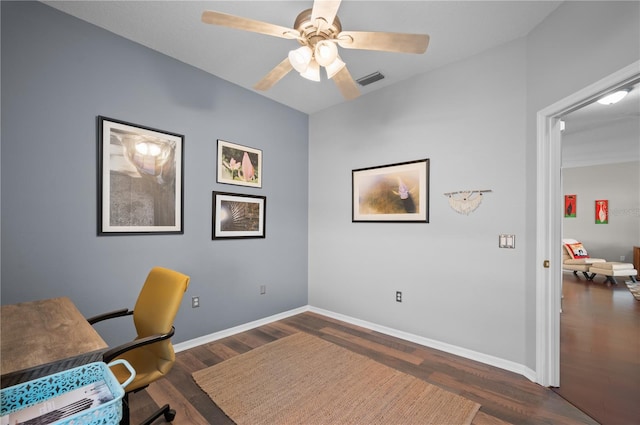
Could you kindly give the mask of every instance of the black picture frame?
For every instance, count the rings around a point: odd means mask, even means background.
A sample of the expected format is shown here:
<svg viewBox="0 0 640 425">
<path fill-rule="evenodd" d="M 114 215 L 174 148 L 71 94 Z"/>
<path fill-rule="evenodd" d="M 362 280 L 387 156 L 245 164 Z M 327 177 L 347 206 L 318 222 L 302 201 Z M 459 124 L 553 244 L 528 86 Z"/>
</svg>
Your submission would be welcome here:
<svg viewBox="0 0 640 425">
<path fill-rule="evenodd" d="M 217 182 L 220 183 L 252 187 L 258 188 L 262 188 L 263 163 L 262 158 L 262 150 L 242 145 L 219 139 L 217 141 Z"/>
<path fill-rule="evenodd" d="M 429 223 L 429 171 L 430 159 L 417 160 L 352 170 L 352 222 L 396 222 Z"/>
<path fill-rule="evenodd" d="M 235 193 L 212 191 L 212 239 L 231 239 L 266 238 L 265 228 L 266 222 L 266 196 L 260 196 Z"/>
<path fill-rule="evenodd" d="M 184 202 L 184 135 L 157 129 L 103 116 L 97 116 L 98 136 L 98 207 L 98 236 L 122 235 L 184 234 L 183 206 Z"/>
</svg>

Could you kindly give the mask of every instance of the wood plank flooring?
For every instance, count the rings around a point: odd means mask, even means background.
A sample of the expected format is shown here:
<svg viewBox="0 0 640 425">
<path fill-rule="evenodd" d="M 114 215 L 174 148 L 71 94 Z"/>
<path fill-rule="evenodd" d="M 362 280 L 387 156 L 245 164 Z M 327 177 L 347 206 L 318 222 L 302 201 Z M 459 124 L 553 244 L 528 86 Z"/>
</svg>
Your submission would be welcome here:
<svg viewBox="0 0 640 425">
<path fill-rule="evenodd" d="M 536 424 L 597 424 L 594 420 L 573 406 L 551 390 L 531 382 L 520 375 L 409 342 L 313 313 L 308 312 L 178 353 L 176 364 L 166 378 L 150 385 L 148 389 L 131 395 L 130 399 L 132 423 L 140 422 L 158 406 L 168 401 L 178 413 L 173 423 L 179 425 L 222 424 L 234 424 L 197 386 L 190 375 L 195 371 L 202 369 L 280 338 L 298 332 L 306 332 L 324 339 L 477 402 L 482 406 L 474 420 L 473 425 Z M 155 423 L 163 423 L 163 418 Z"/>
<path fill-rule="evenodd" d="M 560 387 L 553 390 L 604 425 L 627 425 L 640 424 L 640 301 L 635 300 L 624 283 L 623 277 L 615 278 L 619 283 L 615 285 L 604 284 L 601 276 L 590 281 L 566 272 L 563 277 L 563 299 L 561 321 Z"/>
</svg>

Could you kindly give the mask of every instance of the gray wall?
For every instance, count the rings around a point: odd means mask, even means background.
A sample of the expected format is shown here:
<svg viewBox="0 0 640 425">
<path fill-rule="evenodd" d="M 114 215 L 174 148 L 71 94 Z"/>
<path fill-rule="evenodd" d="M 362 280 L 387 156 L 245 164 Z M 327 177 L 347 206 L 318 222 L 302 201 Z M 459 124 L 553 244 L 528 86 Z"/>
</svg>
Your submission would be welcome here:
<svg viewBox="0 0 640 425">
<path fill-rule="evenodd" d="M 157 264 L 190 274 L 192 280 L 176 322 L 176 342 L 187 340 L 307 304 L 307 270 L 308 116 L 36 2 L 2 2 L 2 194 L 2 304 L 59 296 L 70 296 L 85 316 L 133 305 L 148 270 Z M 184 235 L 120 236 L 96 237 L 96 115 L 102 115 L 185 135 L 184 164 Z M 211 241 L 211 192 L 215 190 L 267 196 L 266 239 Z M 218 138 L 264 150 L 263 189 L 216 184 L 216 142 Z M 101 330 L 109 343 L 119 339 L 126 322 L 105 326 Z M 200 296 L 201 308 L 190 309 L 190 297 Z M 259 295 L 259 285 L 267 285 L 267 295 Z"/>
<path fill-rule="evenodd" d="M 356 101 L 310 116 L 309 300 L 311 305 L 489 355 L 535 369 L 536 315 L 535 249 L 536 245 L 536 112 L 640 58 L 639 2 L 565 2 L 526 38 L 365 96 Z M 431 207 L 429 224 L 393 224 L 351 223 L 351 169 L 431 157 Z M 477 211 L 462 217 L 449 208 L 444 192 L 468 189 L 492 189 Z M 516 234 L 516 250 L 497 248 L 498 233 Z M 395 303 L 395 290 L 404 291 L 403 303 Z"/>
<path fill-rule="evenodd" d="M 625 257 L 624 262 L 632 263 L 632 246 L 640 246 L 640 161 L 571 168 L 562 169 L 563 185 L 564 194 L 577 194 L 577 213 L 576 218 L 563 218 L 563 236 L 583 242 L 592 258 L 603 258 L 609 261 L 621 261 L 621 256 Z M 595 224 L 595 200 L 605 199 L 609 201 L 609 217 L 608 224 Z"/>
<path fill-rule="evenodd" d="M 132 303 L 149 266 L 161 264 L 190 273 L 194 281 L 188 295 L 201 295 L 203 307 L 193 310 L 184 305 L 178 318 L 179 342 L 296 307 L 306 303 L 535 368 L 536 112 L 640 58 L 639 2 L 566 2 L 526 38 L 368 95 L 347 104 L 307 117 L 194 69 L 40 5 L 2 2 L 2 303 L 70 294 L 86 315 Z M 186 134 L 185 236 L 95 237 L 95 116 L 101 114 Z M 210 190 L 237 190 L 215 183 L 214 148 L 217 137 L 265 150 L 265 188 L 255 191 L 238 188 L 238 192 L 268 195 L 266 241 L 210 241 Z M 351 169 L 431 157 L 431 211 L 429 224 L 393 224 L 351 223 Z M 476 212 L 464 217 L 450 209 L 442 193 L 462 189 L 493 189 Z M 498 233 L 516 234 L 516 250 L 497 249 Z M 405 292 L 402 304 L 393 301 L 396 289 Z M 257 286 L 267 283 L 268 294 L 260 298 Z"/>
</svg>

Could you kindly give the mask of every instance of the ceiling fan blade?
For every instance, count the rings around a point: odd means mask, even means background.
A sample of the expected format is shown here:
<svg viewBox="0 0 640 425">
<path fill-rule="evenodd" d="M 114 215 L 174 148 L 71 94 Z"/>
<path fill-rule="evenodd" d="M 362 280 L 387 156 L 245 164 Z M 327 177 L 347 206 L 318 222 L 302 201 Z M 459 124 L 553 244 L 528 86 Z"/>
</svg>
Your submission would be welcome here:
<svg viewBox="0 0 640 425">
<path fill-rule="evenodd" d="M 228 27 L 268 35 L 290 39 L 294 39 L 300 36 L 299 31 L 293 29 L 272 24 L 247 18 L 240 17 L 215 11 L 204 11 L 201 18 L 204 23 Z"/>
<path fill-rule="evenodd" d="M 356 84 L 346 66 L 336 74 L 332 78 L 338 87 L 340 91 L 345 99 L 350 100 L 357 98 L 360 94 L 359 90 Z"/>
<path fill-rule="evenodd" d="M 414 53 L 418 54 L 426 52 L 429 42 L 429 36 L 425 34 L 415 34 L 376 32 L 342 31 L 338 36 L 338 43 L 341 47 L 349 49 L 358 49 L 383 51 L 405 53 Z"/>
<path fill-rule="evenodd" d="M 268 90 L 293 69 L 292 65 L 287 57 L 264 77 L 257 83 L 252 87 L 257 90 L 264 91 Z"/>
<path fill-rule="evenodd" d="M 314 22 L 319 18 L 325 19 L 327 26 L 332 25 L 340 5 L 341 0 L 315 0 L 313 6 L 312 10 L 311 21 Z"/>
</svg>

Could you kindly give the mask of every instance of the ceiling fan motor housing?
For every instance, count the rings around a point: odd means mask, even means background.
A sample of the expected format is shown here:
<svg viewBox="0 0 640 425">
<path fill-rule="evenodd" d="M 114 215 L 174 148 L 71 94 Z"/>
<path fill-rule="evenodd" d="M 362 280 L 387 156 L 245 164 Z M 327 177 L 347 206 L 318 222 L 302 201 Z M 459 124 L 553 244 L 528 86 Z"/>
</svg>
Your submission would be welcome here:
<svg viewBox="0 0 640 425">
<path fill-rule="evenodd" d="M 320 21 L 312 22 L 312 9 L 307 9 L 299 14 L 296 19 L 293 27 L 300 32 L 301 39 L 297 39 L 301 45 L 307 45 L 313 49 L 318 42 L 325 40 L 334 40 L 342 30 L 341 23 L 337 15 L 332 23 L 325 23 Z M 319 28 L 318 24 L 319 22 L 323 23 Z"/>
</svg>

